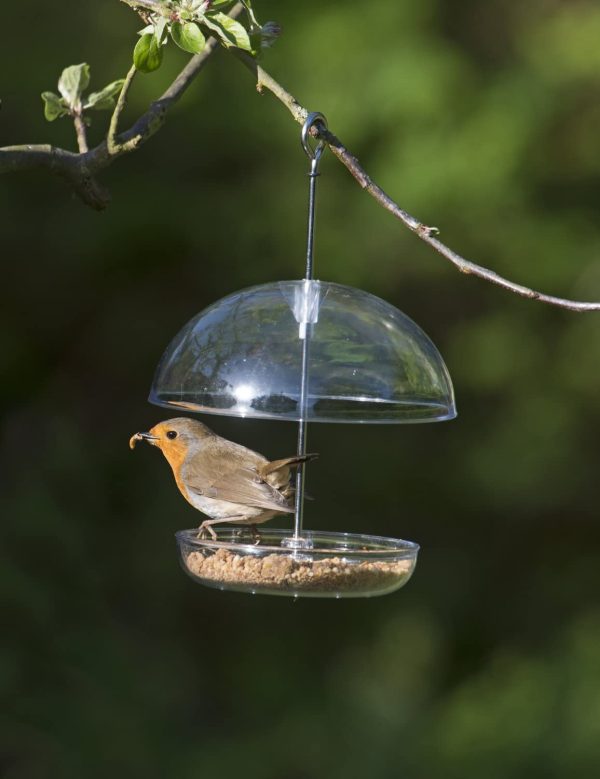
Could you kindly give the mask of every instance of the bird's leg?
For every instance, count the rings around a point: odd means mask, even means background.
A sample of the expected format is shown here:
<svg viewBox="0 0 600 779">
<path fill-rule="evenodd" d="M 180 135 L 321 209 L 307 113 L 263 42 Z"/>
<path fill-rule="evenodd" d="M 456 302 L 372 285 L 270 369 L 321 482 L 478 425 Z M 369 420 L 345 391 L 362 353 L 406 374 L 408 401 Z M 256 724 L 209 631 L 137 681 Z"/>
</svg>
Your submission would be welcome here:
<svg viewBox="0 0 600 779">
<path fill-rule="evenodd" d="M 209 534 L 212 540 L 217 540 L 217 535 L 215 531 L 209 526 L 213 523 L 209 520 L 205 520 L 199 527 L 197 537 L 201 539 L 206 538 Z"/>
<path fill-rule="evenodd" d="M 199 527 L 198 538 L 205 538 L 207 533 L 211 535 L 212 540 L 217 540 L 217 533 L 213 530 L 212 525 L 238 522 L 246 518 L 242 515 L 237 515 L 226 519 L 221 518 L 205 520 Z"/>
</svg>

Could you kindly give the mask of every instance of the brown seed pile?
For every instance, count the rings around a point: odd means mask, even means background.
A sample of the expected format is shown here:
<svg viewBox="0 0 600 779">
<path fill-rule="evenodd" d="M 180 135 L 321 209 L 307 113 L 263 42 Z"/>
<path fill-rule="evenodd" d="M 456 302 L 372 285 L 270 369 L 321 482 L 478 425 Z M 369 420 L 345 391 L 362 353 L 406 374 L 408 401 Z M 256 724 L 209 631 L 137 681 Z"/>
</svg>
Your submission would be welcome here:
<svg viewBox="0 0 600 779">
<path fill-rule="evenodd" d="M 292 591 L 356 592 L 384 590 L 402 582 L 411 575 L 411 561 L 403 560 L 394 562 L 378 561 L 350 562 L 337 556 L 313 561 L 300 555 L 296 558 L 286 554 L 273 553 L 265 556 L 256 554 L 239 555 L 224 549 L 220 549 L 214 553 L 190 552 L 186 558 L 186 566 L 195 577 L 226 585 L 242 585 L 256 590 L 273 589 Z"/>
</svg>

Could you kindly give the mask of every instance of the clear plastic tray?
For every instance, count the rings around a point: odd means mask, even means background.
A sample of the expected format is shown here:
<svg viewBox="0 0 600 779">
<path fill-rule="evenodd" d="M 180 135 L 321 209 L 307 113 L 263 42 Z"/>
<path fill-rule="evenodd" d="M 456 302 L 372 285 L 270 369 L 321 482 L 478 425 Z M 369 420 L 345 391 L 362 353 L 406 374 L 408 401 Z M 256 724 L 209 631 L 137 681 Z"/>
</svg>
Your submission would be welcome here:
<svg viewBox="0 0 600 779">
<path fill-rule="evenodd" d="M 192 579 L 209 587 L 258 594 L 270 594 L 297 597 L 320 597 L 339 598 L 376 596 L 391 593 L 406 584 L 415 569 L 419 545 L 409 541 L 369 535 L 313 531 L 304 531 L 300 539 L 294 539 L 290 530 L 259 528 L 260 542 L 253 542 L 250 529 L 216 529 L 217 540 L 199 538 L 197 529 L 183 530 L 176 533 L 182 566 Z"/>
</svg>

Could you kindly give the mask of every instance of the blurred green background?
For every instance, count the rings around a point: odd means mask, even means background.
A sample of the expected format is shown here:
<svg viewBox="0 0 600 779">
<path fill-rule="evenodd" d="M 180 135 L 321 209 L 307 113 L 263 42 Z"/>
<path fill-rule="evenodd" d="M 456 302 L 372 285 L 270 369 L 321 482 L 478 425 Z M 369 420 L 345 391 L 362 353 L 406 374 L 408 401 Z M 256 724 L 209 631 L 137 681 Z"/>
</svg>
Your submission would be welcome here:
<svg viewBox="0 0 600 779">
<path fill-rule="evenodd" d="M 371 201 L 330 154 L 323 159 L 317 231 L 316 276 L 378 293 L 413 317 L 438 344 L 455 383 L 460 417 L 449 424 L 395 427 L 313 426 L 308 439 L 322 459 L 310 470 L 308 527 L 394 535 L 419 541 L 423 549 L 413 581 L 394 596 L 362 601 L 299 601 L 221 593 L 196 586 L 178 567 L 172 534 L 200 519 L 177 492 L 166 464 L 156 451 L 127 449 L 128 436 L 169 415 L 146 402 L 153 369 L 170 339 L 193 314 L 229 292 L 256 283 L 302 276 L 305 243 L 306 161 L 299 145 L 299 128 L 270 95 L 258 96 L 247 71 L 225 52 L 218 53 L 154 140 L 101 176 L 114 201 L 101 215 L 85 209 L 60 182 L 41 172 L 2 177 L 1 452 L 4 617 L 0 657 L 2 776 L 9 779 L 136 777 L 306 779 L 337 776 L 420 779 L 591 777 L 600 773 L 600 530 L 598 515 L 600 314 L 573 314 L 527 301 L 458 273 Z M 518 281 L 558 295 L 600 300 L 600 8 L 595 0 L 490 0 L 389 0 L 285 3 L 255 0 L 259 19 L 280 21 L 285 35 L 264 58 L 265 66 L 310 109 L 319 111 L 381 185 L 458 251 Z M 94 89 L 126 73 L 139 20 L 124 4 L 63 2 L 7 5 L 0 54 L 0 143 L 49 142 L 74 147 L 69 122 L 45 123 L 39 93 L 54 88 L 62 66 L 88 60 Z M 204 418 L 220 433 L 277 458 L 295 448 L 295 425 Z M 170 45 L 160 72 L 136 80 L 125 122 L 133 120 L 183 66 L 186 56 Z M 98 113 L 90 137 L 100 139 L 107 117 Z"/>
</svg>

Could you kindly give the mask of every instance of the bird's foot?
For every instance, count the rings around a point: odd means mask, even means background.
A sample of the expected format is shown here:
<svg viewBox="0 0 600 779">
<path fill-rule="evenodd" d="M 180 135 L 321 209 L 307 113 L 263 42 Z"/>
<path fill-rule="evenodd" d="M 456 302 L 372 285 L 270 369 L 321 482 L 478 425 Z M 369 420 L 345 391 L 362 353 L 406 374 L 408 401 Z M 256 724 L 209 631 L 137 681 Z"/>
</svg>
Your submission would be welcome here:
<svg viewBox="0 0 600 779">
<path fill-rule="evenodd" d="M 205 539 L 209 537 L 213 540 L 217 541 L 217 533 L 213 529 L 209 521 L 205 521 L 199 526 L 197 538 L 201 539 Z"/>
</svg>

